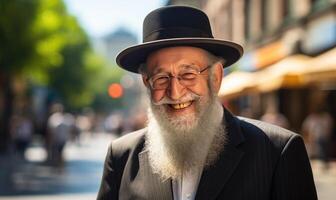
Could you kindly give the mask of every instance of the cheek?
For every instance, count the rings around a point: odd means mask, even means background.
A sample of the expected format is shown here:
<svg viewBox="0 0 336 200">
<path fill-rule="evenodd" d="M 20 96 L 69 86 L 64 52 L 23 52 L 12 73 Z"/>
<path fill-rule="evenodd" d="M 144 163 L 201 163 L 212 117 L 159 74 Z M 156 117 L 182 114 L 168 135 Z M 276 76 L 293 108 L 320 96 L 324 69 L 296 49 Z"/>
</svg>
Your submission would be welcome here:
<svg viewBox="0 0 336 200">
<path fill-rule="evenodd" d="M 204 83 L 200 84 L 198 84 L 194 86 L 191 89 L 190 87 L 190 91 L 191 91 L 196 94 L 202 96 L 208 96 L 210 92 L 208 85 L 209 84 L 205 81 Z"/>
<path fill-rule="evenodd" d="M 153 101 L 153 102 L 157 103 L 158 102 L 163 98 L 165 94 L 165 90 L 158 90 L 156 91 L 152 91 L 151 93 L 151 97 Z"/>
</svg>

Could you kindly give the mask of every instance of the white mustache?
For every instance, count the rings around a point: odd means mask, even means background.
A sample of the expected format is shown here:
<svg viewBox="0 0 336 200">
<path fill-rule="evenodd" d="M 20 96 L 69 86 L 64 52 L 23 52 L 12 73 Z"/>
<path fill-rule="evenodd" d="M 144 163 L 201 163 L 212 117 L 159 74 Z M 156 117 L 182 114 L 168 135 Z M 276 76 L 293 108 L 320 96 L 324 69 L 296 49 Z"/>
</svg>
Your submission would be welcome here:
<svg viewBox="0 0 336 200">
<path fill-rule="evenodd" d="M 201 98 L 201 96 L 194 93 L 189 93 L 187 94 L 180 99 L 178 100 L 173 100 L 169 99 L 167 96 L 164 96 L 161 100 L 157 102 L 153 102 L 154 105 L 172 104 L 176 104 L 185 103 L 185 102 L 197 100 Z"/>
</svg>

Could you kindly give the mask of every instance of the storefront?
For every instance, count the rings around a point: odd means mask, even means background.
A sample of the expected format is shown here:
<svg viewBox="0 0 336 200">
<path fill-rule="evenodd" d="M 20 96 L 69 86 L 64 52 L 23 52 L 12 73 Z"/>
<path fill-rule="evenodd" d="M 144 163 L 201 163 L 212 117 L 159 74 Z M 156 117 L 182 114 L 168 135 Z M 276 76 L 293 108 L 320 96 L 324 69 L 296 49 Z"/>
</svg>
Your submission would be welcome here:
<svg viewBox="0 0 336 200">
<path fill-rule="evenodd" d="M 232 112 L 249 117 L 259 118 L 265 113 L 269 106 L 273 106 L 289 120 L 290 124 L 290 129 L 300 133 L 302 124 L 307 115 L 318 108 L 324 107 L 336 120 L 336 48 L 334 48 L 316 57 L 311 57 L 303 55 L 295 55 L 287 57 L 263 69 L 253 72 L 249 72 L 235 71 L 224 77 L 219 95 L 223 102 Z M 336 134 L 333 140 L 336 141 Z"/>
</svg>

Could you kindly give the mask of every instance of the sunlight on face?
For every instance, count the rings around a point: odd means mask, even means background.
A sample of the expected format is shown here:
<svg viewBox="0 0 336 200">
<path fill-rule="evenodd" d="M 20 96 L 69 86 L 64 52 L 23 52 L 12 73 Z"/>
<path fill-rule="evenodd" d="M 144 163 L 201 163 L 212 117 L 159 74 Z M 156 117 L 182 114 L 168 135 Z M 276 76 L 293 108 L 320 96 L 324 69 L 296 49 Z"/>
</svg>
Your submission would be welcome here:
<svg viewBox="0 0 336 200">
<path fill-rule="evenodd" d="M 179 80 L 175 77 L 185 70 L 186 66 L 192 66 L 195 70 L 200 70 L 208 66 L 208 58 L 206 52 L 200 48 L 190 47 L 171 47 L 158 50 L 150 55 L 147 60 L 147 73 L 151 76 L 159 74 L 165 74 L 174 77 L 170 79 L 169 86 L 165 89 L 150 89 L 151 105 L 154 115 L 158 117 L 162 123 L 171 128 L 182 130 L 190 130 L 195 128 L 198 123 L 200 117 L 204 112 L 208 106 L 211 97 L 209 85 L 209 74 L 207 70 L 198 75 L 194 85 L 189 86 L 185 86 L 179 82 Z M 149 77 L 144 77 L 145 81 Z"/>
</svg>

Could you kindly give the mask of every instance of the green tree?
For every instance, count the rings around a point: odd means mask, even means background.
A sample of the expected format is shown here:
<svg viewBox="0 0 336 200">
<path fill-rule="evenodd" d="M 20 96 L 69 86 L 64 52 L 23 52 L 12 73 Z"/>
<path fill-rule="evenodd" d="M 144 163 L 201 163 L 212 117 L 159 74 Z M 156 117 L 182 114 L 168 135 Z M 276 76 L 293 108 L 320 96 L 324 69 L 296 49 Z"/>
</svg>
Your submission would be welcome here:
<svg viewBox="0 0 336 200">
<path fill-rule="evenodd" d="M 32 51 L 35 45 L 35 41 L 31 31 L 32 24 L 36 18 L 38 6 L 39 6 L 38 1 L 16 0 L 17 1 L 9 0 L 2 0 L 0 3 L 0 77 L 0 100 L 2 100 L 2 107 L 0 113 L 0 150 L 5 150 L 7 142 L 9 138 L 9 124 L 13 106 L 13 95 L 11 83 L 12 83 L 12 79 L 15 73 L 22 71 L 23 67 L 27 61 L 33 56 L 34 52 Z"/>
<path fill-rule="evenodd" d="M 68 14 L 62 2 L 58 0 L 43 1 L 40 7 L 40 13 L 37 18 L 34 30 L 36 35 L 43 39 L 38 41 L 36 49 L 37 55 L 27 73 L 31 74 L 34 82 L 40 84 L 46 85 L 54 91 L 56 91 L 58 95 L 66 106 L 71 109 L 78 109 L 90 105 L 94 98 L 95 94 L 98 90 L 100 80 L 102 80 L 102 71 L 105 66 L 104 61 L 93 53 L 88 37 L 80 26 L 75 17 Z M 38 66 L 37 68 L 33 66 Z"/>
<path fill-rule="evenodd" d="M 94 100 L 94 95 L 98 90 L 98 76 L 101 75 L 104 62 L 95 56 L 91 49 L 87 36 L 73 16 L 69 15 L 62 0 L 0 0 L 0 7 L 0 102 L 0 109 L 0 148 L 4 149 L 9 138 L 9 121 L 13 108 L 13 93 L 11 84 L 13 78 L 17 76 L 24 77 L 34 83 L 46 86 L 55 90 L 67 105 L 73 108 L 78 108 L 89 105 Z"/>
</svg>

